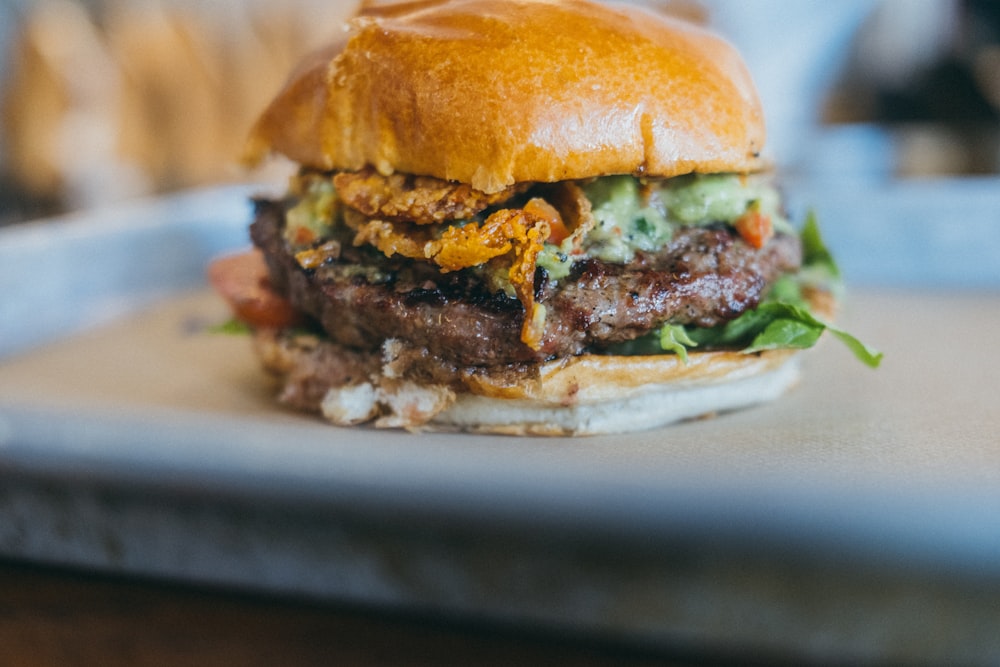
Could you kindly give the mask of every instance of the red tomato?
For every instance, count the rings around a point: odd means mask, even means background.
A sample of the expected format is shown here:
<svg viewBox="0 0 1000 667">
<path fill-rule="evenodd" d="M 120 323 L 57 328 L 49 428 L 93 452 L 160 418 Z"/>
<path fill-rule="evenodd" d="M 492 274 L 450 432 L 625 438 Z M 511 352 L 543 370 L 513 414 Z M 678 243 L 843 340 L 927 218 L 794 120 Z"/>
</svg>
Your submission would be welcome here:
<svg viewBox="0 0 1000 667">
<path fill-rule="evenodd" d="M 770 217 L 755 208 L 751 208 L 734 222 L 735 229 L 748 244 L 757 249 L 761 249 L 774 234 L 772 223 Z"/>
<path fill-rule="evenodd" d="M 539 198 L 533 198 L 527 202 L 524 208 L 525 212 L 537 218 L 543 219 L 549 223 L 550 227 L 550 234 L 547 240 L 549 242 L 558 245 L 570 235 L 570 232 L 557 209 L 543 199 Z"/>
<path fill-rule="evenodd" d="M 226 300 L 236 318 L 253 327 L 268 328 L 284 328 L 300 323 L 302 319 L 290 302 L 272 289 L 262 253 L 256 249 L 247 252 L 220 257 L 212 261 L 207 271 L 209 281 L 217 292 Z"/>
</svg>

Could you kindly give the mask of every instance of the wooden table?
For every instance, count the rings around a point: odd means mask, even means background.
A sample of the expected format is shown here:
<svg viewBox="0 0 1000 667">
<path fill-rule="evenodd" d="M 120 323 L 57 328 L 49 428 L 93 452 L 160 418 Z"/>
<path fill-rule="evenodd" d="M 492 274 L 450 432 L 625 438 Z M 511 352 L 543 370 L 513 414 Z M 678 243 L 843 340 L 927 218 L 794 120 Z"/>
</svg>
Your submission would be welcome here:
<svg viewBox="0 0 1000 667">
<path fill-rule="evenodd" d="M 150 581 L 120 578 L 0 560 L 0 644 L 3 664 L 39 667 L 77 665 L 128 666 L 231 665 L 255 666 L 294 665 L 414 666 L 451 664 L 474 665 L 570 665 L 593 667 L 608 665 L 699 665 L 693 656 L 663 656 L 636 648 L 566 637 L 379 612 Z"/>
</svg>

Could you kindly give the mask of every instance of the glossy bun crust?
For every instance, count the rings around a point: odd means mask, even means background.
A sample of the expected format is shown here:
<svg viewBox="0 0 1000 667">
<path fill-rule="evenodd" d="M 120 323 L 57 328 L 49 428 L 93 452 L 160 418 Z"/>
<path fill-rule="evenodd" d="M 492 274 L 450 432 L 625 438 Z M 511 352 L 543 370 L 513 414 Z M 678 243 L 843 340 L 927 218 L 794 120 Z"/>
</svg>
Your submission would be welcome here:
<svg viewBox="0 0 1000 667">
<path fill-rule="evenodd" d="M 600 4 L 585 0 L 546 1 L 434 0 L 370 8 L 351 20 L 344 41 L 308 59 L 264 113 L 251 134 L 247 155 L 252 161 L 277 152 L 304 166 L 325 170 L 354 170 L 373 164 L 381 173 L 405 172 L 467 183 L 484 192 L 495 192 L 515 182 L 565 180 L 620 173 L 667 177 L 691 172 L 754 171 L 761 167 L 759 155 L 765 139 L 763 114 L 750 77 L 733 47 L 703 29 L 636 6 Z"/>
</svg>

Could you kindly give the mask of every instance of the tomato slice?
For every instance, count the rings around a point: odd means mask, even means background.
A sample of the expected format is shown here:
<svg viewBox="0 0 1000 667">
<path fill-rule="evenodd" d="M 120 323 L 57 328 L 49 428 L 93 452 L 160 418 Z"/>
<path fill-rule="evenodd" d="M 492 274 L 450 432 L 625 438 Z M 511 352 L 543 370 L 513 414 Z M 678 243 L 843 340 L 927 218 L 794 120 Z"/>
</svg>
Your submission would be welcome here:
<svg viewBox="0 0 1000 667">
<path fill-rule="evenodd" d="M 262 253 L 255 249 L 246 252 L 219 257 L 212 261 L 207 270 L 208 281 L 228 304 L 236 318 L 252 327 L 265 328 L 284 328 L 302 323 L 303 319 L 290 302 L 274 290 L 270 283 L 267 268 Z"/>
<path fill-rule="evenodd" d="M 547 240 L 549 242 L 558 245 L 570 235 L 570 232 L 557 209 L 542 198 L 533 198 L 527 202 L 524 208 L 525 212 L 535 217 L 543 219 L 549 223 L 550 227 L 550 234 Z"/>
<path fill-rule="evenodd" d="M 762 213 L 755 207 L 751 207 L 734 222 L 734 227 L 741 237 L 751 246 L 756 249 L 762 248 L 774 234 L 773 227 L 770 216 Z"/>
</svg>

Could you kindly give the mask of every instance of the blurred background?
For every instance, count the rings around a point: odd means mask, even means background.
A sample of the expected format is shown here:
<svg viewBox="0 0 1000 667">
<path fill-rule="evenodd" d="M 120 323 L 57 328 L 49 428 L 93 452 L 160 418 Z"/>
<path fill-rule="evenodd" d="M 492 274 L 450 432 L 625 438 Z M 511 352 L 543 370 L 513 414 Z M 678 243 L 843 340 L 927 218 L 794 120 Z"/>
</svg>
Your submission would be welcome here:
<svg viewBox="0 0 1000 667">
<path fill-rule="evenodd" d="M 0 225 L 204 185 L 247 180 L 236 159 L 249 126 L 298 58 L 335 34 L 342 20 L 353 11 L 354 2 L 235 0 L 0 0 Z M 1000 157 L 1000 2 L 985 0 L 648 0 L 648 4 L 712 25 L 738 45 L 750 64 L 768 112 L 770 156 L 791 176 L 845 179 L 980 177 L 996 174 Z"/>
</svg>

